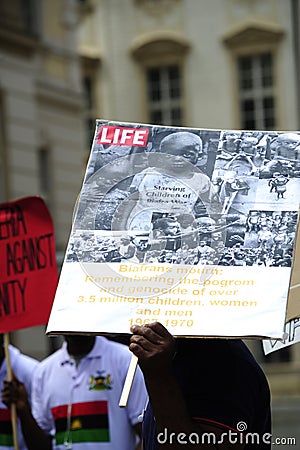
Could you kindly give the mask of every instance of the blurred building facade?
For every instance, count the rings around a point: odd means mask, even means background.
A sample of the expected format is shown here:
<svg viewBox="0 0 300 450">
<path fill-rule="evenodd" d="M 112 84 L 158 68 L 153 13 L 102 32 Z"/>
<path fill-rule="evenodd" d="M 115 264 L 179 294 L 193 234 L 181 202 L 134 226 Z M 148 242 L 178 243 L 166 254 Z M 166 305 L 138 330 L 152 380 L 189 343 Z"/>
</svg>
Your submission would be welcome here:
<svg viewBox="0 0 300 450">
<path fill-rule="evenodd" d="M 57 251 L 59 259 L 64 252 L 71 225 L 72 213 L 78 193 L 81 187 L 86 155 L 83 120 L 83 101 L 80 65 L 76 41 L 78 21 L 77 1 L 17 0 L 0 0 L 0 199 L 1 203 L 32 195 L 40 195 L 46 200 L 54 222 Z M 48 338 L 44 338 L 39 327 L 33 330 L 18 332 L 14 337 L 17 344 L 21 343 L 25 351 L 42 358 L 48 350 Z"/>
<path fill-rule="evenodd" d="M 199 0 L 98 0 L 80 1 L 81 15 L 79 50 L 83 60 L 85 88 L 92 101 L 85 112 L 93 118 L 95 113 L 102 118 L 211 128 L 268 129 L 299 129 L 299 98 L 297 91 L 299 76 L 299 41 L 298 32 L 299 6 L 297 1 L 263 0 Z"/>
<path fill-rule="evenodd" d="M 70 229 L 72 212 L 81 185 L 96 118 L 206 128 L 300 130 L 300 31 L 300 0 L 35 0 L 0 0 L 0 156 L 0 202 L 25 196 L 40 194 L 46 199 L 54 221 L 58 253 L 63 254 Z M 286 352 L 276 352 L 270 357 L 264 357 L 259 343 L 249 342 L 251 347 L 263 365 L 271 386 L 275 436 L 296 437 L 300 446 L 300 432 L 297 426 L 300 408 L 300 345 L 294 345 Z M 17 332 L 13 341 L 26 352 L 42 358 L 48 350 L 47 342 L 41 342 L 42 329 Z"/>
</svg>

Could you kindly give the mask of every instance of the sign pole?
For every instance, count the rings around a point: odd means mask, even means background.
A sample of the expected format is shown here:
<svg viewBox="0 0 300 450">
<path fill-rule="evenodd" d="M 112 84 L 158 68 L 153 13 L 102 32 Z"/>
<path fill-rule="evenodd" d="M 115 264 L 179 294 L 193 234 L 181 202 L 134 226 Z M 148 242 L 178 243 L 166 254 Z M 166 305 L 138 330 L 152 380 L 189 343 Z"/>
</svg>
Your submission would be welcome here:
<svg viewBox="0 0 300 450">
<path fill-rule="evenodd" d="M 13 379 L 13 375 L 11 367 L 10 357 L 9 350 L 9 335 L 8 333 L 4 333 L 4 348 L 6 363 L 7 373 L 7 377 L 8 381 L 12 381 Z M 11 419 L 13 434 L 14 449 L 19 450 L 18 440 L 17 427 L 17 420 L 16 405 L 13 403 L 10 408 L 11 412 Z"/>
<path fill-rule="evenodd" d="M 120 399 L 119 403 L 119 407 L 126 407 L 127 403 L 130 393 L 136 370 L 138 362 L 138 358 L 133 354 L 131 358 L 130 364 L 128 370 L 123 389 Z"/>
</svg>

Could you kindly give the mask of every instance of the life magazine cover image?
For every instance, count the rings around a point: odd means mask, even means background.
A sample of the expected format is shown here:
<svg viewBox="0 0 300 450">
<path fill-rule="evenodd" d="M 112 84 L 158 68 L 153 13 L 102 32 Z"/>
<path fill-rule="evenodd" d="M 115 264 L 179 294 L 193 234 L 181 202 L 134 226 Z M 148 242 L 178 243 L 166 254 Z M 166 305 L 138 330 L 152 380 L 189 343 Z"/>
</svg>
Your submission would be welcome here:
<svg viewBox="0 0 300 450">
<path fill-rule="evenodd" d="M 298 222 L 300 183 L 300 132 L 291 132 L 194 129 L 97 120 L 93 143 L 81 191 L 78 198 L 64 263 L 47 331 L 51 333 L 67 331 L 86 332 L 113 332 L 128 333 L 131 324 L 160 320 L 174 335 L 282 337 Z"/>
</svg>

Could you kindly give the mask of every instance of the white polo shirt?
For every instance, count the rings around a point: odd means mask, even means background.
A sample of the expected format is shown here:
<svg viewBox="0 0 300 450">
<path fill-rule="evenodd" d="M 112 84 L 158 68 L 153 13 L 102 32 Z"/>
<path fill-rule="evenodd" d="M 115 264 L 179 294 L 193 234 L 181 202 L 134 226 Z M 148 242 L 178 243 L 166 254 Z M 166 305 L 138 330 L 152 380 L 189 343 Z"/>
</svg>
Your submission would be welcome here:
<svg viewBox="0 0 300 450">
<path fill-rule="evenodd" d="M 145 406 L 147 397 L 143 376 L 139 368 L 136 372 L 133 384 L 126 408 L 119 408 L 119 402 L 131 357 L 131 353 L 127 346 L 110 341 L 103 337 L 96 337 L 95 345 L 89 354 L 81 359 L 78 366 L 68 353 L 65 342 L 60 349 L 41 362 L 35 373 L 32 394 L 32 412 L 41 428 L 53 436 L 53 450 L 66 450 L 66 448 L 81 450 L 134 450 L 136 443 L 136 435 L 132 427 L 139 422 L 139 418 Z"/>
</svg>

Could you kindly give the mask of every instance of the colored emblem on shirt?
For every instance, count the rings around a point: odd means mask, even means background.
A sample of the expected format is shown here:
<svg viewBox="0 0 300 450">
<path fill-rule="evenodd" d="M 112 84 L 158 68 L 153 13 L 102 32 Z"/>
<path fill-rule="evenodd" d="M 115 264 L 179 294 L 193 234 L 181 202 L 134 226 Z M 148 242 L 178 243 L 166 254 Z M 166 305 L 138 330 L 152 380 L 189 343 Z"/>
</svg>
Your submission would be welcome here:
<svg viewBox="0 0 300 450">
<path fill-rule="evenodd" d="M 107 401 L 97 401 L 91 402 L 73 403 L 70 409 L 69 405 L 62 405 L 52 408 L 52 413 L 55 424 L 55 435 L 56 445 L 63 445 L 66 441 L 74 443 L 101 442 L 110 442 L 108 412 L 108 405 Z"/>
<path fill-rule="evenodd" d="M 112 389 L 111 375 L 109 374 L 105 375 L 101 373 L 99 375 L 95 376 L 92 375 L 89 381 L 89 390 L 108 390 Z"/>
<path fill-rule="evenodd" d="M 82 427 L 82 421 L 79 419 L 74 419 L 76 420 L 72 421 L 71 426 L 71 430 L 81 429 Z"/>
<path fill-rule="evenodd" d="M 13 435 L 12 430 L 11 415 L 9 410 L 7 409 L 0 409 L 0 447 L 13 447 Z"/>
</svg>

